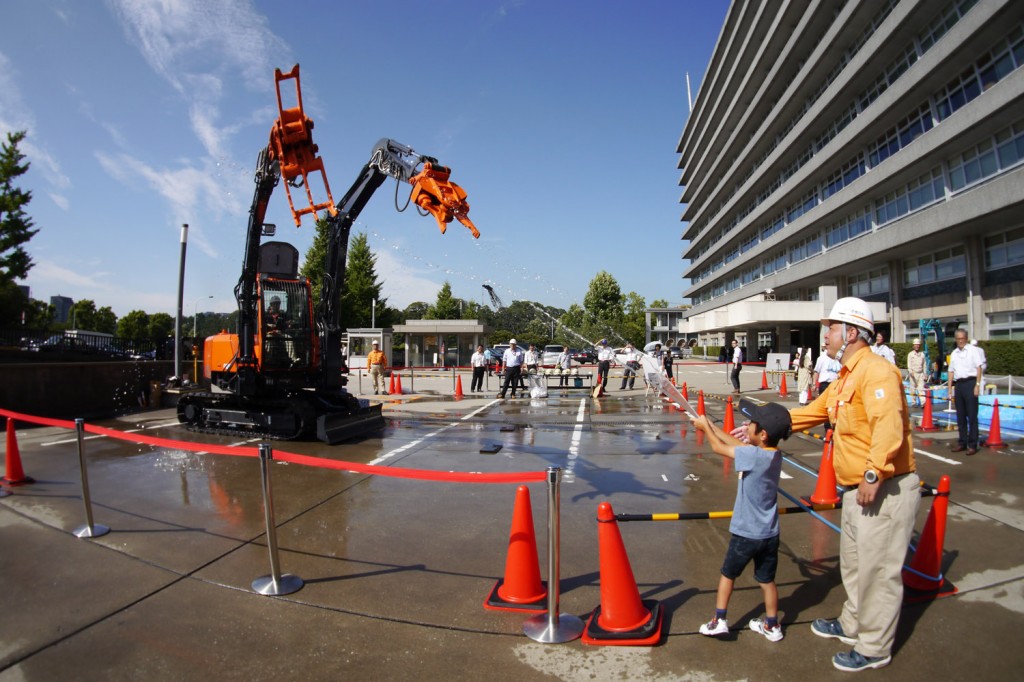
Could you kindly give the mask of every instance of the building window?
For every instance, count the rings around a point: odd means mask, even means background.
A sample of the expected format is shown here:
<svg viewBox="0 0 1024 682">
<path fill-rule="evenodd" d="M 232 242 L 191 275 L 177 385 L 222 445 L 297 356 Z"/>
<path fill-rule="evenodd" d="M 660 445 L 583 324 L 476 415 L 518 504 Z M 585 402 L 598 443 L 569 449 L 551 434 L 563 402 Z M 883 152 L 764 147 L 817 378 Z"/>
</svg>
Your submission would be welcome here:
<svg viewBox="0 0 1024 682">
<path fill-rule="evenodd" d="M 989 338 L 993 340 L 1024 340 L 1024 312 L 1010 312 L 1008 313 L 992 313 L 987 316 Z"/>
<path fill-rule="evenodd" d="M 956 246 L 916 258 L 907 259 L 903 261 L 904 276 L 904 285 L 910 287 L 933 282 L 961 277 L 966 274 L 966 261 L 963 246 Z"/>
<path fill-rule="evenodd" d="M 849 278 L 849 283 L 851 295 L 863 298 L 875 294 L 884 293 L 890 291 L 889 278 L 889 271 L 888 267 L 883 267 L 854 275 Z"/>
<path fill-rule="evenodd" d="M 985 264 L 986 270 L 1015 266 L 1024 264 L 1024 227 L 985 237 Z"/>
<path fill-rule="evenodd" d="M 1019 123 L 998 132 L 992 139 L 982 142 L 966 152 L 949 161 L 950 188 L 955 192 L 1019 164 L 1024 156 L 1024 125 Z"/>
<path fill-rule="evenodd" d="M 878 226 L 882 226 L 934 202 L 944 198 L 944 188 L 941 172 L 938 168 L 894 192 L 888 194 L 876 203 L 875 215 Z"/>
</svg>

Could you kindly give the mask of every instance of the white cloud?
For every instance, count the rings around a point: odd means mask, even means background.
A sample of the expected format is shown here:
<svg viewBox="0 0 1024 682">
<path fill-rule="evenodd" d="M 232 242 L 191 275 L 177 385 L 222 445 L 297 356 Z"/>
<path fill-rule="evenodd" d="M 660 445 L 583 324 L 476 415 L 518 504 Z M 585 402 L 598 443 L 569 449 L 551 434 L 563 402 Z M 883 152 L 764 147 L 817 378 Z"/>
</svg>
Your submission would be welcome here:
<svg viewBox="0 0 1024 682">
<path fill-rule="evenodd" d="M 441 285 L 423 276 L 420 271 L 414 269 L 387 250 L 373 251 L 377 257 L 376 268 L 378 279 L 382 284 L 382 294 L 387 298 L 389 306 L 399 309 L 403 309 L 413 302 L 420 301 L 431 303 L 435 301 Z"/>
</svg>

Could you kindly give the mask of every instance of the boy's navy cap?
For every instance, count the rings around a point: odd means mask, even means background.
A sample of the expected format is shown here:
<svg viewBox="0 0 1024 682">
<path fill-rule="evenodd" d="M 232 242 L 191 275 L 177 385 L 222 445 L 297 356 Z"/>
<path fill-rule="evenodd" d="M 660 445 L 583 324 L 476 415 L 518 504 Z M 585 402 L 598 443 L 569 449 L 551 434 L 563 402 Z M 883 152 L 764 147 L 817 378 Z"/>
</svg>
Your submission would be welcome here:
<svg viewBox="0 0 1024 682">
<path fill-rule="evenodd" d="M 776 403 L 769 403 L 762 405 L 758 405 L 747 399 L 741 399 L 738 408 L 741 413 L 752 422 L 758 424 L 760 428 L 766 431 L 773 440 L 778 441 L 788 438 L 792 432 L 792 423 L 788 410 Z"/>
</svg>

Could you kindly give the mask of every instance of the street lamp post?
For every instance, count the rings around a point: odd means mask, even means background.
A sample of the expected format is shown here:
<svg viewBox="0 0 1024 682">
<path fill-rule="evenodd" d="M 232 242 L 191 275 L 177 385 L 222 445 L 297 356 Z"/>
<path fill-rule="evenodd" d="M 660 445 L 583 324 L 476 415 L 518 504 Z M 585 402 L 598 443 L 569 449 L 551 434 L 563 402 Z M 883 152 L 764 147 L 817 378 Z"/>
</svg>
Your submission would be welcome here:
<svg viewBox="0 0 1024 682">
<path fill-rule="evenodd" d="M 197 374 L 198 376 L 198 345 L 197 341 L 198 333 L 198 301 L 206 299 L 212 299 L 214 295 L 208 295 L 208 296 L 196 298 L 193 302 L 194 321 L 193 340 L 193 351 L 194 365 L 192 379 L 193 383 L 198 383 Z"/>
<path fill-rule="evenodd" d="M 175 322 L 175 340 L 174 369 L 176 380 L 181 381 L 181 326 L 184 280 L 186 251 L 187 245 L 188 223 L 182 225 L 180 241 L 180 250 L 177 307 Z"/>
</svg>

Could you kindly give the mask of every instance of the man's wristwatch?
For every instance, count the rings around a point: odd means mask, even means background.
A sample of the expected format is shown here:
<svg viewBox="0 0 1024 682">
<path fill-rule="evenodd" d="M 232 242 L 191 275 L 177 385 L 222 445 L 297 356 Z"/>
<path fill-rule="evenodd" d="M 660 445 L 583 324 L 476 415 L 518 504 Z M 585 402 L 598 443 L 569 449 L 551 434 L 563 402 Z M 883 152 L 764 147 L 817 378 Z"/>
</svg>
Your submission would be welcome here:
<svg viewBox="0 0 1024 682">
<path fill-rule="evenodd" d="M 867 469 L 864 474 L 864 481 L 870 484 L 875 484 L 879 479 L 876 471 L 872 469 Z"/>
</svg>

